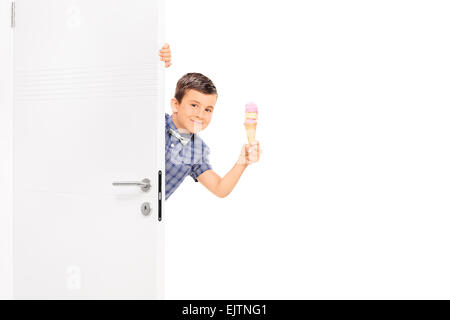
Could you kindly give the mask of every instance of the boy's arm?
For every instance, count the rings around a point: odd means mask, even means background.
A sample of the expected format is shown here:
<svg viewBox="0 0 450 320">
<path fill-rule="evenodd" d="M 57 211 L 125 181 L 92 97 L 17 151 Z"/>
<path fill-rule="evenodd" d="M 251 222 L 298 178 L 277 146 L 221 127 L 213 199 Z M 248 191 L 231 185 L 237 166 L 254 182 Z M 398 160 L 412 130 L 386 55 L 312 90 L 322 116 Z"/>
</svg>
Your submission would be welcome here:
<svg viewBox="0 0 450 320">
<path fill-rule="evenodd" d="M 257 162 L 259 159 L 260 154 L 259 141 L 251 145 L 247 145 L 243 146 L 239 159 L 230 171 L 222 178 L 218 174 L 212 170 L 208 170 L 201 174 L 197 179 L 198 181 L 214 194 L 220 198 L 224 198 L 229 195 L 236 185 L 245 169 L 249 166 L 247 165 Z"/>
<path fill-rule="evenodd" d="M 206 171 L 198 177 L 198 181 L 204 185 L 207 189 L 220 198 L 224 198 L 232 191 L 239 180 L 247 165 L 241 164 L 236 163 L 232 169 L 222 178 L 218 174 L 212 170 L 208 170 Z"/>
</svg>

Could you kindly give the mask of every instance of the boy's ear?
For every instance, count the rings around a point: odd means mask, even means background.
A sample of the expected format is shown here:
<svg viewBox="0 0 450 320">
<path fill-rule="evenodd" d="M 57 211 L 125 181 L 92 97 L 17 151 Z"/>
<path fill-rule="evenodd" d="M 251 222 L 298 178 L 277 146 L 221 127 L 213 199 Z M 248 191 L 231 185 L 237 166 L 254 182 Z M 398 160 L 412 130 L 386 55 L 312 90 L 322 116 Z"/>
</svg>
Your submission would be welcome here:
<svg viewBox="0 0 450 320">
<path fill-rule="evenodd" d="M 179 104 L 176 98 L 172 98 L 171 101 L 171 105 L 172 113 L 177 113 L 178 111 Z"/>
</svg>

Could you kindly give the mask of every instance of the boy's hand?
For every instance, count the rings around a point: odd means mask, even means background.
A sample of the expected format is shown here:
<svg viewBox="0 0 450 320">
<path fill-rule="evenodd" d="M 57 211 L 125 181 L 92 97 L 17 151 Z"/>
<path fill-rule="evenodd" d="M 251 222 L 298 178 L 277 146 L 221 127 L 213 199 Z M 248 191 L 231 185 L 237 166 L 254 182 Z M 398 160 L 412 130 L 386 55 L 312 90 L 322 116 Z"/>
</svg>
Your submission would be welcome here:
<svg viewBox="0 0 450 320">
<path fill-rule="evenodd" d="M 172 65 L 171 62 L 171 52 L 169 44 L 166 43 L 159 51 L 160 61 L 164 61 L 165 63 L 165 67 L 167 68 Z"/>
<path fill-rule="evenodd" d="M 240 164 L 249 165 L 258 162 L 260 158 L 261 152 L 259 141 L 258 141 L 251 143 L 247 144 L 242 147 L 240 156 L 238 162 Z"/>
</svg>

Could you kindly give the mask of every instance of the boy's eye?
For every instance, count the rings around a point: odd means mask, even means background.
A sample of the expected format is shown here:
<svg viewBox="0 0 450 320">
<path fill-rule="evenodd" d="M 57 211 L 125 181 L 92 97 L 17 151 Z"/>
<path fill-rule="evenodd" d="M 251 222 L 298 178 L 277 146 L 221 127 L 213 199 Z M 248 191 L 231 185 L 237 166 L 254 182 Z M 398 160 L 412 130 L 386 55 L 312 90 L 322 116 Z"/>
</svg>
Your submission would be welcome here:
<svg viewBox="0 0 450 320">
<path fill-rule="evenodd" d="M 196 108 L 198 106 L 196 104 L 192 104 L 192 107 Z"/>
<path fill-rule="evenodd" d="M 212 110 L 210 109 L 206 109 L 207 112 L 212 112 Z"/>
</svg>

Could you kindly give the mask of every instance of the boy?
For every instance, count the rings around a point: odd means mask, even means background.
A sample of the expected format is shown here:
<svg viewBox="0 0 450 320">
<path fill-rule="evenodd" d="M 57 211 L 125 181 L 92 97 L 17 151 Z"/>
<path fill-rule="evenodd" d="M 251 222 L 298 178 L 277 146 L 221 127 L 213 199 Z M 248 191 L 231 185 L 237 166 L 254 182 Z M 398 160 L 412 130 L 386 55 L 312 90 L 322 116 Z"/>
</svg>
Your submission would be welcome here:
<svg viewBox="0 0 450 320">
<path fill-rule="evenodd" d="M 209 148 L 196 133 L 207 128 L 211 120 L 217 99 L 217 91 L 212 81 L 202 74 L 196 73 L 188 73 L 178 81 L 174 98 L 171 101 L 172 116 L 166 115 L 166 143 L 165 147 L 166 163 L 166 201 L 189 174 L 196 182 L 200 181 L 207 189 L 220 198 L 226 197 L 234 188 L 243 172 L 249 165 L 258 161 L 260 156 L 259 142 L 243 146 L 238 160 L 229 172 L 222 178 L 213 171 L 208 158 Z M 169 59 L 163 60 L 170 63 L 170 51 Z"/>
</svg>

